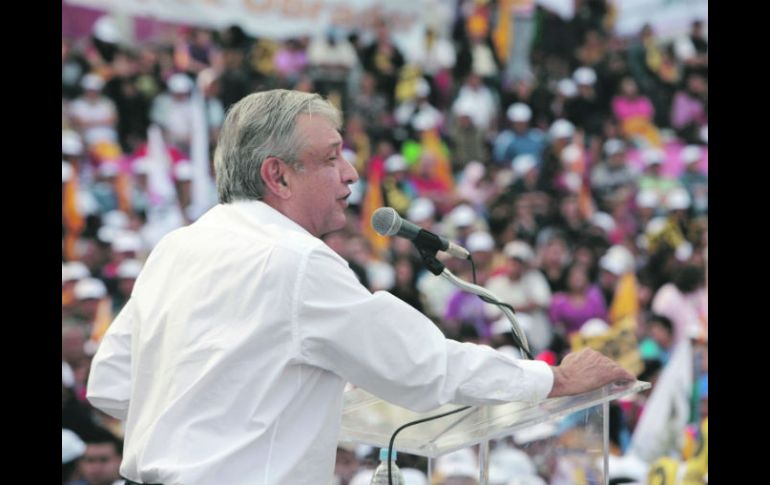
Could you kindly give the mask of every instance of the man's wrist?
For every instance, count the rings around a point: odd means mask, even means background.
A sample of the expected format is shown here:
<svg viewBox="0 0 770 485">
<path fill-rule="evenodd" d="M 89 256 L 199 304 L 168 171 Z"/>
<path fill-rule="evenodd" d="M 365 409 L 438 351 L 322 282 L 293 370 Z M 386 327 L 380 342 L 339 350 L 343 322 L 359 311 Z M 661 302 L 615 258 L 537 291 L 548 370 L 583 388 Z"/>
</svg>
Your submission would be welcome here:
<svg viewBox="0 0 770 485">
<path fill-rule="evenodd" d="M 552 388 L 547 397 L 557 397 L 563 395 L 564 379 L 563 371 L 557 366 L 551 366 L 551 369 L 554 375 L 553 380 Z"/>
</svg>

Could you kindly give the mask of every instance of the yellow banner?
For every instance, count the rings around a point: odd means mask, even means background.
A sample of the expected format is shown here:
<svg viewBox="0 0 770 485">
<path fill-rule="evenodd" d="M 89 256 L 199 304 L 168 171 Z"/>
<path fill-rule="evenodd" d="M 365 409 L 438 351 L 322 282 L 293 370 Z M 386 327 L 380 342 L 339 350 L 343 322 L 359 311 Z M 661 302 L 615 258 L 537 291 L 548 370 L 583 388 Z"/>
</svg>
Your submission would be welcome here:
<svg viewBox="0 0 770 485">
<path fill-rule="evenodd" d="M 635 316 L 628 316 L 613 324 L 605 334 L 591 337 L 585 337 L 576 332 L 570 336 L 572 352 L 587 347 L 593 349 L 612 359 L 628 371 L 638 376 L 644 368 L 638 346 L 637 338 L 635 334 L 636 322 Z"/>
</svg>

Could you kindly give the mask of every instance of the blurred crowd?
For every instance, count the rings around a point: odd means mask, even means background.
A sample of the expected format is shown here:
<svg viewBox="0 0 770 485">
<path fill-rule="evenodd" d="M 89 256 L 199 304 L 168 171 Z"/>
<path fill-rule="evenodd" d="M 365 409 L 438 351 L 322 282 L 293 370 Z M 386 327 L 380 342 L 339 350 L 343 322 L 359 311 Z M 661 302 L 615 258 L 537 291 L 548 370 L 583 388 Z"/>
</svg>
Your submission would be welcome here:
<svg viewBox="0 0 770 485">
<path fill-rule="evenodd" d="M 520 357 L 508 323 L 499 309 L 429 273 L 409 240 L 379 236 L 369 226 L 372 212 L 389 205 L 403 217 L 469 249 L 475 262 L 438 256 L 455 275 L 483 286 L 514 308 L 536 358 L 556 365 L 567 352 L 589 345 L 607 353 L 654 387 L 612 403 L 611 442 L 615 483 L 643 481 L 654 466 L 674 476 L 707 477 L 707 470 L 692 464 L 707 434 L 708 364 L 707 248 L 708 244 L 708 47 L 704 19 L 694 19 L 687 34 L 660 39 L 649 24 L 631 39 L 613 34 L 614 8 L 605 0 L 577 0 L 574 18 L 567 20 L 532 2 L 451 1 L 451 19 L 427 23 L 423 38 L 406 53 L 383 18 L 357 29 L 329 28 L 317 36 L 279 40 L 253 37 L 237 26 L 219 30 L 180 26 L 169 39 L 127 44 L 110 16 L 100 18 L 87 38 L 62 38 L 62 483 L 108 485 L 118 480 L 122 431 L 120 423 L 92 408 L 84 398 L 90 360 L 111 321 L 129 297 L 134 282 L 154 244 L 168 231 L 192 222 L 215 203 L 212 156 L 227 108 L 250 92 L 280 88 L 322 93 L 344 112 L 345 155 L 362 177 L 353 188 L 347 228 L 324 237 L 371 291 L 389 291 L 430 317 L 449 338 L 489 345 Z M 526 469 L 531 483 L 577 483 L 534 454 L 538 441 L 558 439 L 553 430 L 522 445 L 512 438 L 494 444 L 500 460 L 498 483 L 507 483 Z M 340 446 L 335 473 L 338 484 L 352 484 L 375 465 L 376 449 Z M 467 455 L 438 468 L 433 483 L 476 483 Z M 425 464 L 404 454 L 407 469 Z"/>
</svg>

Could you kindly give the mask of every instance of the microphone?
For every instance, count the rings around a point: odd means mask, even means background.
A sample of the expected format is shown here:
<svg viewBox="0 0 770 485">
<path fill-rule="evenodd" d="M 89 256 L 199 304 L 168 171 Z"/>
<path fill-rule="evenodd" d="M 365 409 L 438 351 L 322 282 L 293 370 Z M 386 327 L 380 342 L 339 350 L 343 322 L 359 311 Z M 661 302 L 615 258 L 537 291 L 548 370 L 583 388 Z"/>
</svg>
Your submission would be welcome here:
<svg viewBox="0 0 770 485">
<path fill-rule="evenodd" d="M 426 230 L 409 221 L 404 219 L 398 214 L 396 210 L 390 207 L 381 207 L 374 212 L 371 219 L 371 223 L 374 230 L 378 233 L 385 236 L 399 236 L 410 240 L 420 249 L 432 251 L 442 251 L 459 258 L 464 259 L 469 259 L 470 255 L 469 251 L 443 237 Z"/>
</svg>

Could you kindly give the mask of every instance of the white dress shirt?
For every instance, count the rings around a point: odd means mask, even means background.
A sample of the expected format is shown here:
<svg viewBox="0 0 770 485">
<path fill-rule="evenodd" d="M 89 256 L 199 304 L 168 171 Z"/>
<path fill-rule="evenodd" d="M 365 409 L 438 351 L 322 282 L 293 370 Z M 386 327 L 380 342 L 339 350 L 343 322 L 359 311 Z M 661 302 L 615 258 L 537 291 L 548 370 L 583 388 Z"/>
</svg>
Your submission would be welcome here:
<svg viewBox="0 0 770 485">
<path fill-rule="evenodd" d="M 533 401 L 544 399 L 552 388 L 553 373 L 544 362 L 517 361 L 490 348 L 445 339 L 433 322 L 388 292 L 370 292 L 360 284 L 344 260 L 321 241 L 263 202 L 249 201 L 216 206 L 191 225 L 168 234 L 153 251 L 136 283 L 132 297 L 111 325 L 93 360 L 87 395 L 90 403 L 125 422 L 126 435 L 121 475 L 136 481 L 188 485 L 328 484 L 332 478 L 346 381 L 399 405 L 424 412 L 449 402 L 461 404 L 492 404 L 516 400 Z"/>
</svg>

